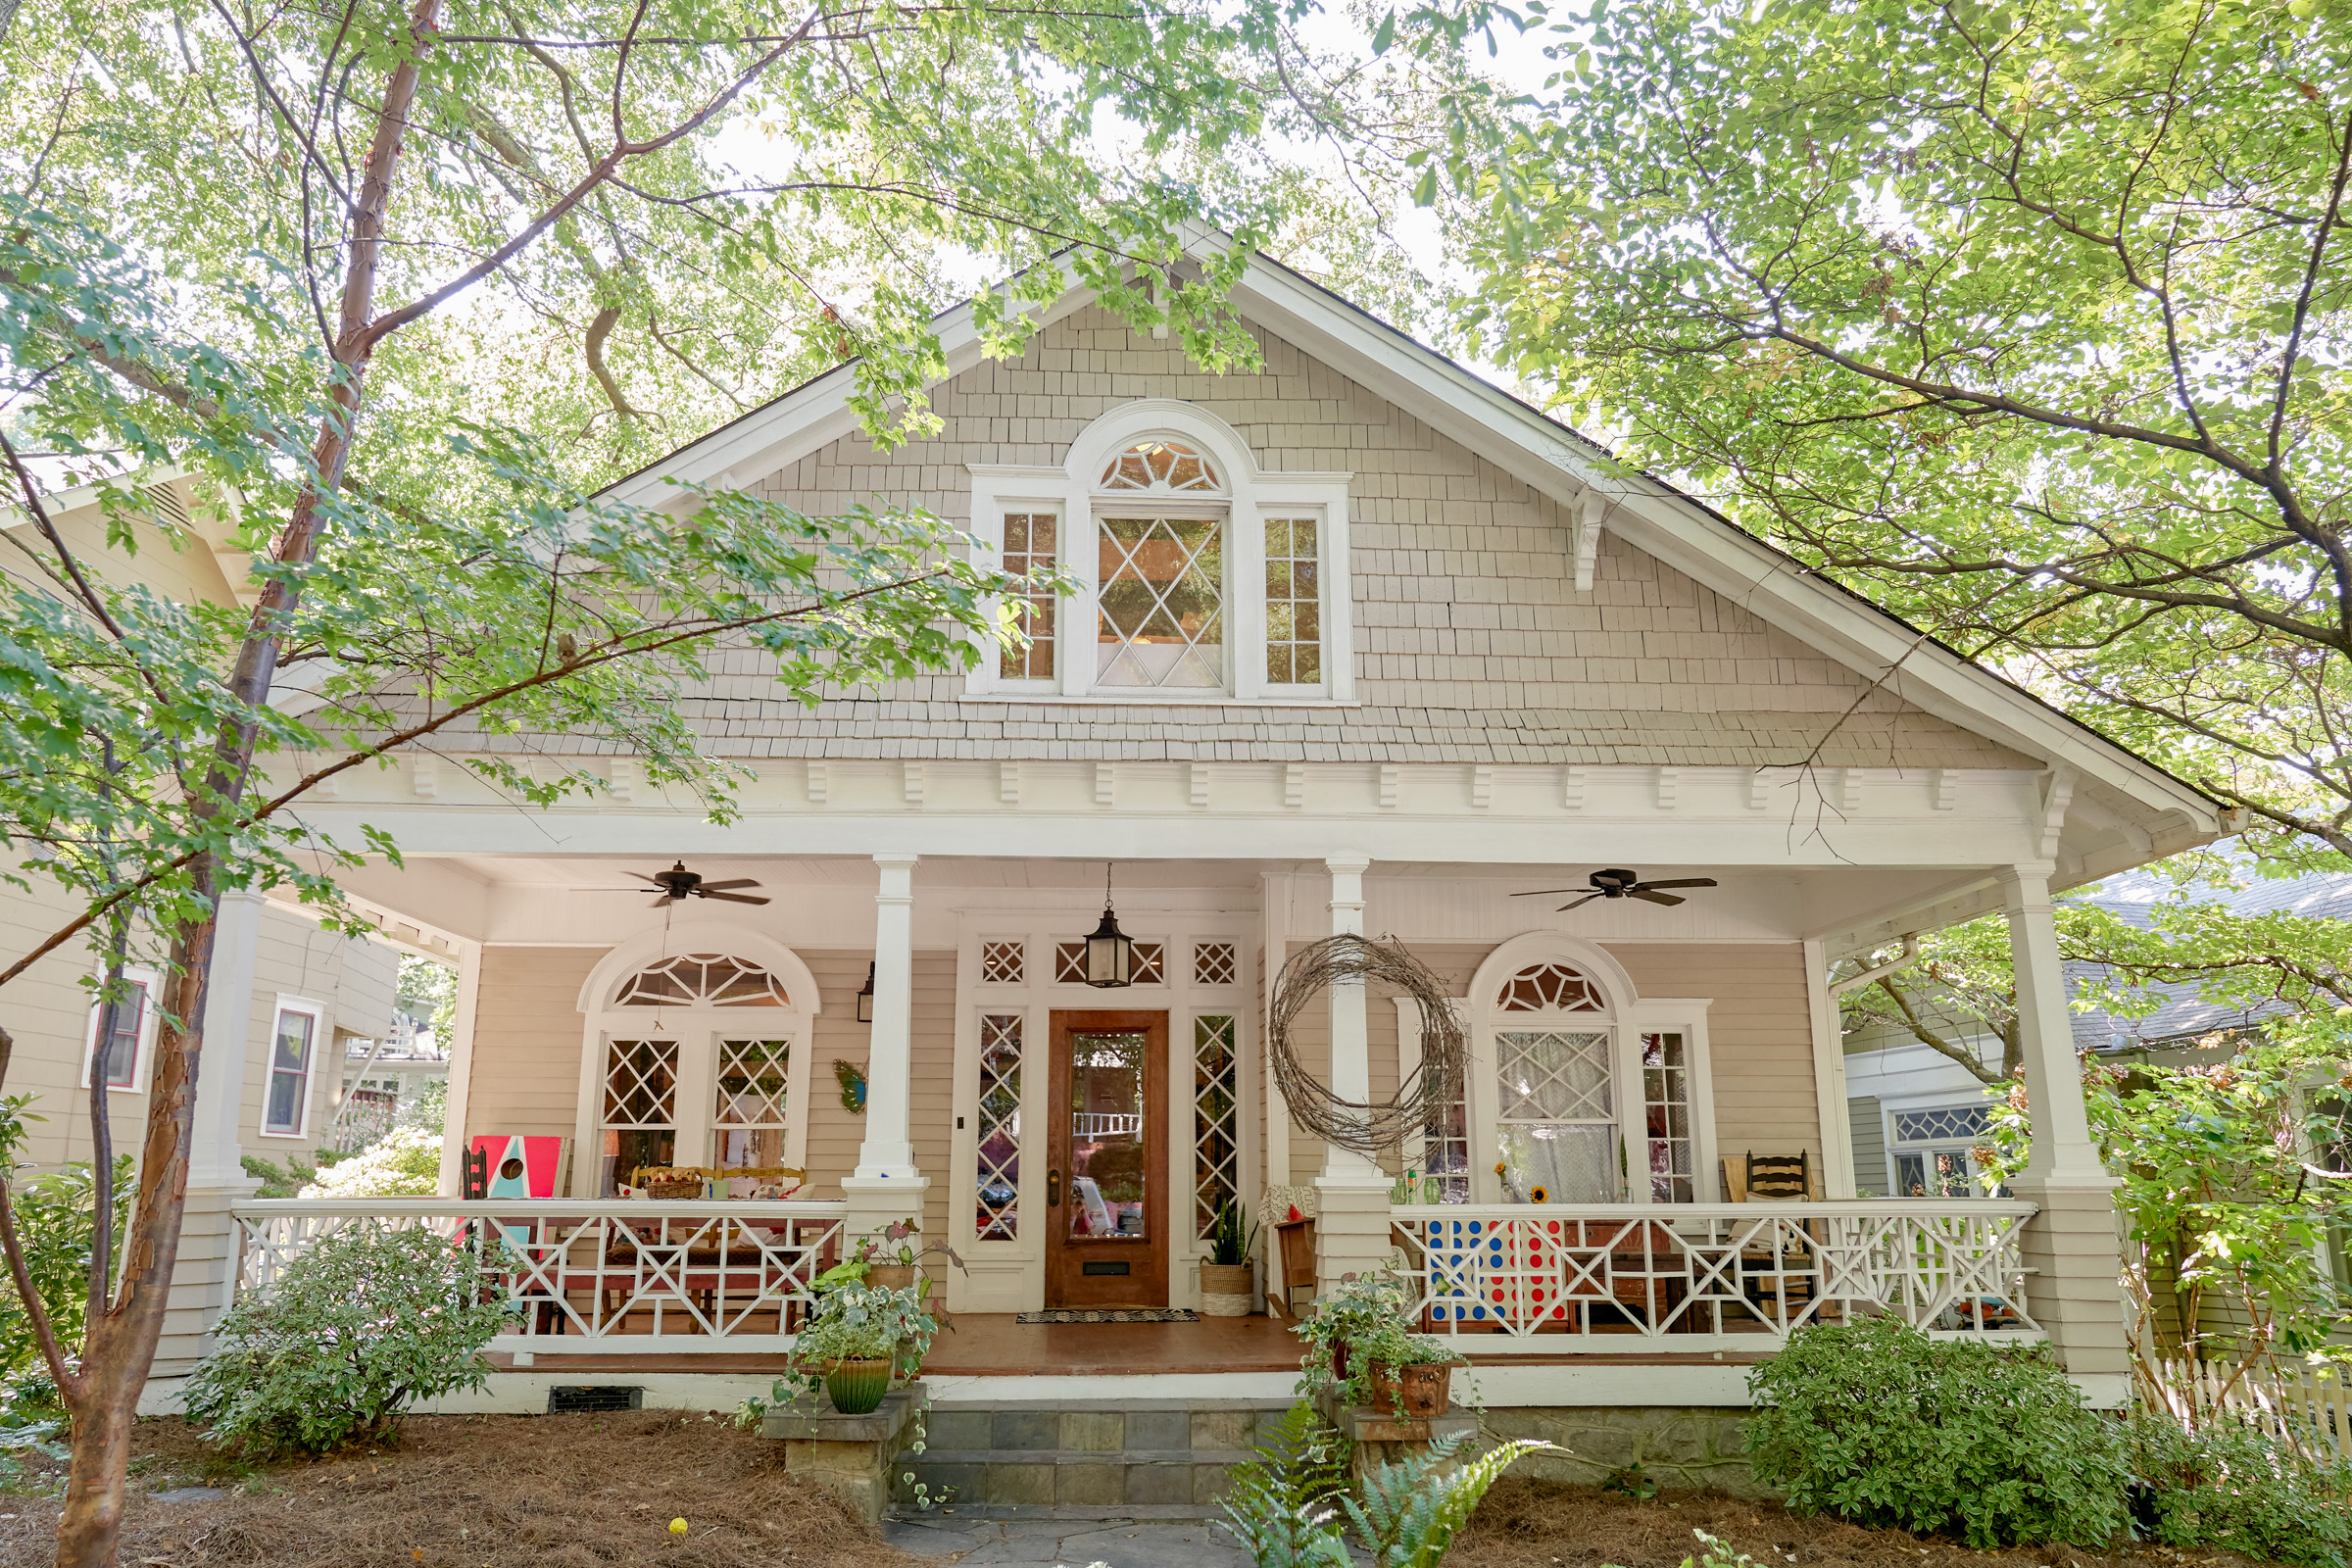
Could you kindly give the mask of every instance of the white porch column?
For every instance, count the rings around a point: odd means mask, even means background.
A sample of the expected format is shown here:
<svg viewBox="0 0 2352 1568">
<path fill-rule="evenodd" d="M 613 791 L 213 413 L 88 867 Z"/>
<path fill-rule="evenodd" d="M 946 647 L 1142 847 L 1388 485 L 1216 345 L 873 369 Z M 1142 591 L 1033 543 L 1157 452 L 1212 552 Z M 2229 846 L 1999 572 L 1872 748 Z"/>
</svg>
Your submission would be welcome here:
<svg viewBox="0 0 2352 1568">
<path fill-rule="evenodd" d="M 1857 1194 L 1839 1009 L 1829 989 L 1825 945 L 1817 939 L 1803 943 L 1821 1150 L 1822 1195 L 1831 1200 L 1852 1200 Z"/>
<path fill-rule="evenodd" d="M 1363 1153 L 1327 1145 L 1322 1172 L 1318 1178 L 1317 1267 L 1319 1288 L 1327 1288 L 1347 1275 L 1378 1269 L 1391 1255 L 1389 1178 Z M 1335 1095 L 1358 1105 L 1370 1100 L 1369 1043 L 1365 989 L 1359 980 L 1332 984 L 1327 993 L 1330 1050 L 1329 1081 Z M 1365 858 L 1330 858 L 1325 861 L 1331 880 L 1329 906 L 1330 935 L 1363 935 L 1363 875 L 1370 862 Z"/>
<path fill-rule="evenodd" d="M 241 1132 L 253 1040 L 253 1002 L 262 898 L 249 892 L 221 894 L 202 1022 L 203 1046 L 198 1064 L 184 1214 L 152 1378 L 184 1376 L 209 1348 L 211 1328 L 231 1298 L 240 1254 L 230 1205 L 256 1192 L 260 1184 L 241 1168 Z M 136 1152 L 138 1130 L 117 1128 L 117 1148 Z"/>
<path fill-rule="evenodd" d="M 911 855 L 875 855 L 879 877 L 876 905 L 873 1015 L 866 1071 L 865 1133 L 855 1173 L 843 1181 L 852 1235 L 868 1234 L 896 1221 L 920 1222 L 927 1182 L 915 1165 L 910 1136 L 912 928 L 912 872 L 918 858 Z"/>
<path fill-rule="evenodd" d="M 463 1192 L 462 1157 L 468 1145 L 467 1134 L 471 1063 L 479 1002 L 482 944 L 467 940 L 460 949 L 451 1040 L 446 1047 L 449 1055 L 442 1152 L 437 1185 L 441 1197 L 458 1198 Z M 573 1151 L 574 1169 L 596 1170 L 587 1162 L 593 1151 Z M 597 1069 L 601 1076 L 606 1063 L 598 1062 Z"/>
<path fill-rule="evenodd" d="M 2130 1365 L 2123 1320 L 2117 1218 L 2111 1197 L 2119 1182 L 2107 1173 L 2089 1132 L 2045 864 L 2012 866 L 2002 877 L 2016 985 L 2022 1063 L 2029 1102 L 2033 1146 L 2026 1171 L 2011 1186 L 2018 1197 L 2041 1205 L 2028 1225 L 2022 1249 L 2029 1311 L 2047 1333 L 2068 1372 L 2119 1402 L 2127 1395 Z"/>
</svg>

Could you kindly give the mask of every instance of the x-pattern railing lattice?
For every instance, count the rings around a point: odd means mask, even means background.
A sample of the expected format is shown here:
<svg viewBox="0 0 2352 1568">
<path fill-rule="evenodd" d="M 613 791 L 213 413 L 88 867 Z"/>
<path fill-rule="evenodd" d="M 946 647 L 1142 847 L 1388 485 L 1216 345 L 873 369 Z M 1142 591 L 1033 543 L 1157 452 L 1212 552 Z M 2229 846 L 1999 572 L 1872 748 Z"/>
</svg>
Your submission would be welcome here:
<svg viewBox="0 0 2352 1568">
<path fill-rule="evenodd" d="M 843 1205 L 814 1202 L 700 1203 L 597 1200 L 451 1202 L 418 1199 L 359 1203 L 257 1202 L 233 1210 L 242 1234 L 239 1290 L 266 1290 L 303 1250 L 326 1235 L 349 1230 L 429 1228 L 455 1247 L 479 1250 L 521 1315 L 507 1332 L 511 1337 L 602 1340 L 641 1347 L 651 1338 L 708 1340 L 789 1335 L 812 1299 L 812 1282 L 838 1251 Z"/>
<path fill-rule="evenodd" d="M 1990 1200 L 1964 1204 L 1916 1202 L 1749 1205 L 1398 1206 L 1391 1214 L 1410 1276 L 1418 1276 L 1422 1322 L 1431 1332 L 1483 1335 L 1479 1349 L 1540 1348 L 1537 1336 L 1588 1335 L 1611 1349 L 1668 1336 L 1767 1337 L 1775 1343 L 1806 1324 L 1886 1312 L 1928 1331 L 2036 1335 L 2022 1295 L 2019 1241 L 2033 1205 Z"/>
</svg>

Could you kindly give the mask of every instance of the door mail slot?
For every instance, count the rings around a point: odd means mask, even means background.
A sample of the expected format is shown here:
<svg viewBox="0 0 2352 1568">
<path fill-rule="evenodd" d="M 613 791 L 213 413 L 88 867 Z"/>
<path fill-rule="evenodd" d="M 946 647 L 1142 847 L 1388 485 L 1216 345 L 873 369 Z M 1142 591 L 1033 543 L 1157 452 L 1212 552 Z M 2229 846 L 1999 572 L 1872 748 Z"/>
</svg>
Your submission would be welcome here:
<svg viewBox="0 0 2352 1568">
<path fill-rule="evenodd" d="M 1129 1260 L 1084 1260 L 1081 1271 L 1084 1276 L 1129 1276 L 1131 1267 Z"/>
</svg>

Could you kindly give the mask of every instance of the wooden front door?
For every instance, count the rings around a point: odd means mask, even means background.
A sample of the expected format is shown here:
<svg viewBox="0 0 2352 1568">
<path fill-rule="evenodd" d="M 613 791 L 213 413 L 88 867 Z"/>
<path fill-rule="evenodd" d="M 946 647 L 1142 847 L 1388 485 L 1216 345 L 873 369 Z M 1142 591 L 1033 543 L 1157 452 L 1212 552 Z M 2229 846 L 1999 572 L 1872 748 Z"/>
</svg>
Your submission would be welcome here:
<svg viewBox="0 0 2352 1568">
<path fill-rule="evenodd" d="M 1168 1304 L 1168 1226 L 1166 1093 L 1167 1014 L 1163 1011 L 1054 1011 L 1052 1016 L 1051 1144 L 1047 1193 L 1047 1304 L 1051 1307 L 1154 1307 Z"/>
</svg>

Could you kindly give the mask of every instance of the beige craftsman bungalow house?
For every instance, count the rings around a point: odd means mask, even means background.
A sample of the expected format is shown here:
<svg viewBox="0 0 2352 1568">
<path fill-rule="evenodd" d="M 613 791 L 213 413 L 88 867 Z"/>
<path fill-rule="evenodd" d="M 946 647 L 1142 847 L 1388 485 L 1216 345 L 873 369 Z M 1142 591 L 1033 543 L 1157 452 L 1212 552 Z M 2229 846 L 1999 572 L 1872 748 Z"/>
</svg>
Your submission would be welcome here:
<svg viewBox="0 0 2352 1568">
<path fill-rule="evenodd" d="M 916 1219 L 961 1327 L 934 1351 L 935 1382 L 1038 1393 L 1037 1373 L 1100 1374 L 1099 1393 L 1286 1390 L 1298 1350 L 1264 1317 L 1149 1325 L 1017 1323 L 1019 1313 L 1194 1309 L 1209 1225 L 1227 1200 L 1256 1217 L 1259 1310 L 1305 1302 L 1310 1283 L 1394 1260 L 1415 1276 L 1430 1328 L 1459 1337 L 1489 1409 L 1739 1406 L 1741 1369 L 1802 1322 L 1890 1310 L 1933 1332 L 2048 1340 L 2102 1399 L 2125 1387 L 2109 1184 L 2086 1135 L 2050 916 L 2051 892 L 2209 841 L 2229 826 L 2216 803 L 1788 559 L 1293 271 L 1255 260 L 1232 299 L 1261 351 L 1256 368 L 1212 374 L 1071 290 L 1016 360 L 988 360 L 961 313 L 949 315 L 937 434 L 880 453 L 858 432 L 848 367 L 807 384 L 615 487 L 626 500 L 665 505 L 671 479 L 751 489 L 818 515 L 877 498 L 930 508 L 1014 566 L 1058 561 L 1081 591 L 1032 606 L 1034 644 L 978 667 L 799 707 L 746 662 L 682 700 L 712 750 L 754 771 L 740 819 L 718 827 L 611 756 L 612 800 L 522 811 L 444 757 L 347 781 L 319 825 L 390 829 L 408 859 L 348 876 L 362 905 L 463 955 L 443 1200 L 372 1205 L 232 1200 L 248 1286 L 322 1226 L 398 1212 L 499 1223 L 526 1260 L 512 1284 L 530 1310 L 500 1348 L 506 1388 L 764 1377 L 789 1340 L 809 1269 L 891 1219 Z M 2034 1165 L 2004 1199 L 1857 1200 L 1831 963 L 1906 934 L 1995 910 L 2009 914 L 2023 991 Z M 1266 1007 L 1285 956 L 1341 931 L 1401 942 L 1450 989 L 1470 1035 L 1467 1094 L 1381 1166 L 1305 1134 L 1267 1073 Z M 1340 987 L 1310 1004 L 1292 1045 L 1346 1099 L 1386 1099 L 1420 1052 L 1420 1011 L 1382 992 Z M 1089 986 L 1087 947 L 1108 904 L 1132 947 L 1128 985 Z M 1656 897 L 1580 897 L 1615 870 L 1692 885 Z M 725 897 L 654 898 L 673 865 Z M 556 737 L 454 744 L 564 753 Z"/>
</svg>

